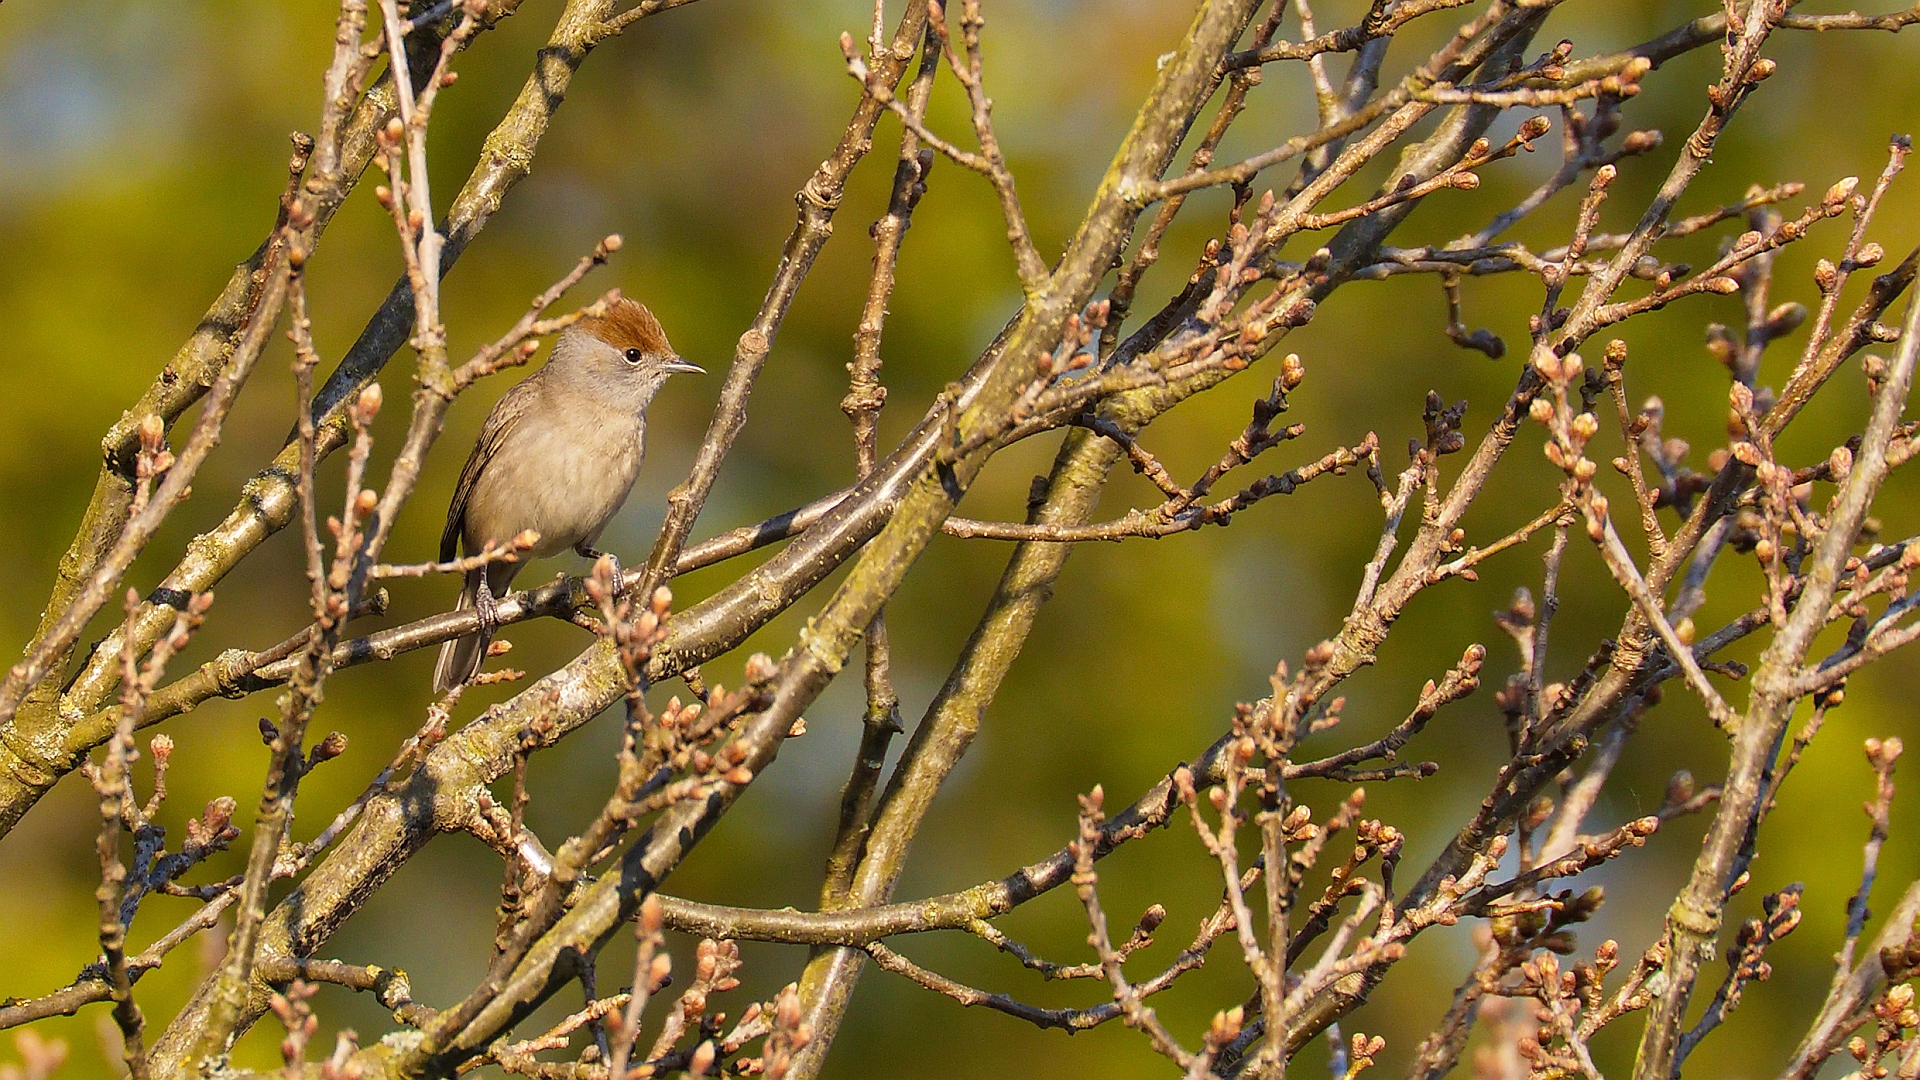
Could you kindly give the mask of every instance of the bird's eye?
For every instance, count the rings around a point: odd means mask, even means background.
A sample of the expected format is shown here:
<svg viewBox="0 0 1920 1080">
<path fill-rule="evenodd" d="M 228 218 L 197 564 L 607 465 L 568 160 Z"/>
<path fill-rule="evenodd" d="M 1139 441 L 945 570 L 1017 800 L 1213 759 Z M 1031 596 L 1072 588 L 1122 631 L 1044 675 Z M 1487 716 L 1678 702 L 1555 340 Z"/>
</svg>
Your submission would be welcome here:
<svg viewBox="0 0 1920 1080">
<path fill-rule="evenodd" d="M 643 354 L 641 350 L 637 348 L 629 348 L 624 352 L 624 357 L 627 362 L 632 365 L 636 365 L 640 364 L 643 358 Z"/>
</svg>

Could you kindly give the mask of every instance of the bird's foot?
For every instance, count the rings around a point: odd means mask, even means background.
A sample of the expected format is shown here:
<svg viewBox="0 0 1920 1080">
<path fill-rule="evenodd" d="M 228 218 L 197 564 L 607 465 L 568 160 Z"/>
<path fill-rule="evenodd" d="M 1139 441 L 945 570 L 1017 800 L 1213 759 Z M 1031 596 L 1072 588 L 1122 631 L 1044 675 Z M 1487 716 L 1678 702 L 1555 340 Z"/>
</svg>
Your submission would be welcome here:
<svg viewBox="0 0 1920 1080">
<path fill-rule="evenodd" d="M 611 562 L 611 572 L 615 593 L 622 591 L 624 579 L 624 567 L 618 556 L 610 552 L 602 552 L 584 544 L 575 546 L 576 553 L 596 563 L 603 558 Z"/>
<path fill-rule="evenodd" d="M 499 626 L 498 611 L 498 603 L 491 591 L 490 585 L 485 574 L 481 574 L 474 600 L 474 607 L 480 623 L 480 632 L 484 635 L 491 636 Z"/>
</svg>

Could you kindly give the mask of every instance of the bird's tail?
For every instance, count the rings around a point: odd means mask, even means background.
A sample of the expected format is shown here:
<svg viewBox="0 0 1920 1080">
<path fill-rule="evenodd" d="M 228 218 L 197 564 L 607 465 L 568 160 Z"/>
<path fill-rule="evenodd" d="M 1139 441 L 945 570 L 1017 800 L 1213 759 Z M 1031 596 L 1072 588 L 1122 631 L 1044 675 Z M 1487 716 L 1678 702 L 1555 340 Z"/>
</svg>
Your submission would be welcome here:
<svg viewBox="0 0 1920 1080">
<path fill-rule="evenodd" d="M 449 641 L 442 645 L 435 671 L 433 686 L 435 694 L 443 694 L 457 686 L 465 684 L 479 672 L 486 655 L 492 636 L 491 632 L 482 632 Z M 473 608 L 483 574 L 487 573 L 486 567 L 478 567 L 467 572 L 457 608 L 461 610 Z"/>
</svg>

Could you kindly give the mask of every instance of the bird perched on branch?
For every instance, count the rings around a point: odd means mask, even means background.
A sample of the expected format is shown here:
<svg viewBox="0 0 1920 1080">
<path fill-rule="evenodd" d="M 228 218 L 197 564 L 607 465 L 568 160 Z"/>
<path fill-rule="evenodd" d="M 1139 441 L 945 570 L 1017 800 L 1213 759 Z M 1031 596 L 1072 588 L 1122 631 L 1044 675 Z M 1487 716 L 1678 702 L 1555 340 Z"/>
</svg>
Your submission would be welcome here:
<svg viewBox="0 0 1920 1080">
<path fill-rule="evenodd" d="M 512 542 L 528 529 L 538 536 L 519 560 L 495 560 L 467 572 L 458 607 L 479 609 L 481 631 L 443 644 L 436 667 L 433 689 L 440 694 L 473 678 L 485 658 L 494 628 L 494 605 L 527 559 L 549 556 L 570 549 L 593 560 L 601 555 L 592 545 L 632 490 L 642 460 L 646 409 L 670 374 L 704 371 L 676 355 L 657 319 L 642 304 L 623 297 L 598 317 L 581 320 L 561 333 L 546 365 L 502 396 L 491 411 L 458 481 L 441 540 L 440 560 L 453 561 L 460 546 L 469 557 Z"/>
</svg>

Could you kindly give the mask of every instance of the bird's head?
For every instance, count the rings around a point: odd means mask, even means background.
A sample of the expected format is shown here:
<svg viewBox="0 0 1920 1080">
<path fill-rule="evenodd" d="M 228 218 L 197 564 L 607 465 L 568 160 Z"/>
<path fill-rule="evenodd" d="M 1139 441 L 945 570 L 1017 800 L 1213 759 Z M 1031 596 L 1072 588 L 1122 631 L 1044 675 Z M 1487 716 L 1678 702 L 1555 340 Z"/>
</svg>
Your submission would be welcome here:
<svg viewBox="0 0 1920 1080">
<path fill-rule="evenodd" d="M 682 359 L 671 346 L 660 323 L 643 304 L 623 296 L 599 316 L 580 320 L 561 334 L 549 364 L 552 374 L 635 410 L 644 408 L 668 377 L 675 373 L 704 373 L 703 369 Z"/>
</svg>

